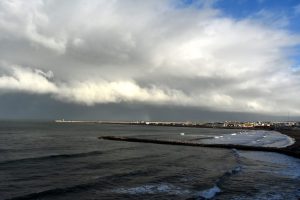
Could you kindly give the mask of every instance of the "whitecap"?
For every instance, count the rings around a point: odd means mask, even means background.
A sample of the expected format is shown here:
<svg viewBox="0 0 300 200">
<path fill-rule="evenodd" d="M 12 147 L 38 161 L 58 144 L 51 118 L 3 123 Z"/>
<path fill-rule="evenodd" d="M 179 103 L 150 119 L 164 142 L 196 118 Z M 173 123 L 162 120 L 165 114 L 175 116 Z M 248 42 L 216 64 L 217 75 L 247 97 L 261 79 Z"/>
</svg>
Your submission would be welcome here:
<svg viewBox="0 0 300 200">
<path fill-rule="evenodd" d="M 166 183 L 163 183 L 159 184 L 155 184 L 143 185 L 135 187 L 129 188 L 121 188 L 114 190 L 114 192 L 124 194 L 136 195 L 153 194 L 162 194 L 181 195 L 185 195 L 190 193 L 190 191 L 174 185 Z"/>
<path fill-rule="evenodd" d="M 256 130 L 258 131 L 237 132 L 239 133 L 224 134 L 220 136 L 216 136 L 212 138 L 207 139 L 203 139 L 201 142 L 208 144 L 234 144 L 243 145 L 254 146 L 271 147 L 275 147 L 282 148 L 293 144 L 295 141 L 294 139 L 288 136 L 275 131 L 264 131 Z"/>
<path fill-rule="evenodd" d="M 207 199 L 211 199 L 216 196 L 216 194 L 221 192 L 221 190 L 218 186 L 214 185 L 214 187 L 201 191 L 196 194 L 196 196 L 201 197 Z"/>
</svg>

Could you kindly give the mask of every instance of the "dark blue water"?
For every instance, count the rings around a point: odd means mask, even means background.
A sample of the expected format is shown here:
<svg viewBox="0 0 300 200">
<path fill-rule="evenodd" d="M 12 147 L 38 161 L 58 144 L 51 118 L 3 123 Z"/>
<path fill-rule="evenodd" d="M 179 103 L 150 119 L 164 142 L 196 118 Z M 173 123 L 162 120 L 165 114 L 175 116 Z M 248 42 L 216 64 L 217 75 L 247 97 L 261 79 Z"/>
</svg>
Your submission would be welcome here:
<svg viewBox="0 0 300 200">
<path fill-rule="evenodd" d="M 191 134 L 208 135 L 231 133 L 235 130 L 140 126 L 87 124 L 77 124 L 42 122 L 37 123 L 29 122 L 0 122 L 0 199 L 155 199 L 291 199 L 300 199 L 300 160 L 275 153 L 253 152 L 208 148 L 173 146 L 98 140 L 97 137 L 103 135 L 121 135 L 141 137 L 171 138 L 178 138 L 179 133 Z"/>
</svg>

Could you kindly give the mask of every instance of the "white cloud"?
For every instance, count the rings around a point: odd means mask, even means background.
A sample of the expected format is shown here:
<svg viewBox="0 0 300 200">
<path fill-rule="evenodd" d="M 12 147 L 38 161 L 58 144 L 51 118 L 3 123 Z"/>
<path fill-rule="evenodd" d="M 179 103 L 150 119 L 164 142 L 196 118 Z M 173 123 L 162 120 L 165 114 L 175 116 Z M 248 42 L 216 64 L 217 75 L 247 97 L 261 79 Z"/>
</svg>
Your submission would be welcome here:
<svg viewBox="0 0 300 200">
<path fill-rule="evenodd" d="M 132 81 L 124 81 L 110 82 L 102 80 L 98 80 L 97 82 L 90 81 L 65 83 L 54 83 L 49 79 L 54 77 L 52 71 L 44 72 L 38 69 L 32 70 L 33 69 L 17 66 L 6 66 L 1 68 L 8 71 L 7 75 L 0 76 L 0 88 L 2 92 L 13 92 L 17 91 L 41 94 L 50 94 L 55 98 L 65 101 L 89 105 L 93 105 L 100 103 L 125 102 L 123 101 L 145 102 L 155 104 L 163 104 L 171 102 L 176 102 L 176 98 L 188 98 L 178 91 L 165 91 L 154 86 L 147 88 L 143 88 Z"/>
<path fill-rule="evenodd" d="M 161 89 L 155 87 L 149 88 L 143 88 L 138 85 L 132 81 L 109 82 L 105 81 L 91 82 L 86 82 L 81 82 L 73 83 L 70 85 L 64 85 L 56 95 L 56 98 L 67 101 L 89 105 L 93 105 L 98 103 L 125 102 L 141 102 L 153 104 L 164 104 L 172 102 L 176 102 L 177 95 L 183 95 L 177 91 L 167 92 Z"/>
<path fill-rule="evenodd" d="M 17 91 L 34 93 L 41 94 L 52 93 L 57 91 L 57 88 L 55 84 L 49 81 L 47 76 L 53 72 L 50 71 L 46 73 L 39 70 L 34 71 L 28 68 L 23 68 L 19 66 L 10 66 L 6 75 L 1 75 L 0 78 L 0 91 L 3 92 Z"/>
<path fill-rule="evenodd" d="M 300 4 L 299 4 L 296 6 L 295 6 L 294 10 L 295 8 L 295 13 L 298 14 L 300 14 Z"/>
<path fill-rule="evenodd" d="M 125 0 L 103 1 L 57 1 L 31 1 L 3 0 L 0 4 L 0 41 L 7 46 L 0 47 L 0 59 L 20 66 L 6 66 L 0 73 L 0 91 L 19 91 L 48 94 L 58 100 L 88 105 L 113 102 L 137 102 L 151 104 L 168 104 L 182 106 L 196 106 L 216 110 L 271 113 L 276 114 L 281 112 L 300 113 L 300 104 L 297 100 L 300 96 L 300 78 L 294 71 L 292 61 L 288 58 L 294 47 L 300 44 L 300 37 L 285 30 L 285 26 L 276 26 L 258 21 L 258 14 L 252 18 L 237 20 L 223 16 L 220 11 L 211 6 L 178 8 L 173 0 L 159 1 L 139 1 Z M 273 15 L 264 12 L 263 21 L 273 19 Z M 29 66 L 32 68 L 25 68 L 21 66 Z"/>
<path fill-rule="evenodd" d="M 2 93 L 13 92 L 26 92 L 40 94 L 49 94 L 54 98 L 58 100 L 87 105 L 90 106 L 100 103 L 140 102 L 141 103 L 165 105 L 190 106 L 197 106 L 209 108 L 213 110 L 232 111 L 260 112 L 267 113 L 278 113 L 283 112 L 288 109 L 288 105 L 280 106 L 285 109 L 278 108 L 275 111 L 274 108 L 279 105 L 266 99 L 259 99 L 253 98 L 249 99 L 239 98 L 234 98 L 230 95 L 220 92 L 212 91 L 203 93 L 196 93 L 189 95 L 185 94 L 184 91 L 167 88 L 160 88 L 154 85 L 150 87 L 142 87 L 133 81 L 131 80 L 110 82 L 102 80 L 95 81 L 75 82 L 75 81 L 66 83 L 62 82 L 55 83 L 52 79 L 54 78 L 52 72 L 44 72 L 38 69 L 32 70 L 33 69 L 16 66 L 10 66 L 6 65 L 1 69 L 4 71 L 8 71 L 5 76 L 0 76 L 0 88 Z M 295 88 L 285 89 L 287 92 L 291 94 Z M 295 109 L 294 113 L 300 113 L 300 109 Z M 289 96 L 295 98 L 298 96 Z M 296 88 L 296 91 L 300 88 Z"/>
</svg>

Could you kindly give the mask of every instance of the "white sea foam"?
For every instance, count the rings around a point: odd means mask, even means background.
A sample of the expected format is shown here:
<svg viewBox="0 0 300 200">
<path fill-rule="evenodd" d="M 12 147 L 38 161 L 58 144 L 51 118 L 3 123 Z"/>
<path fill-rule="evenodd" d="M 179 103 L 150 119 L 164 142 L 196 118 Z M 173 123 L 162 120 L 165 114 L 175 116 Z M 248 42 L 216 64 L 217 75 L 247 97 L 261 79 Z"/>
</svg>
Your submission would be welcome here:
<svg viewBox="0 0 300 200">
<path fill-rule="evenodd" d="M 195 196 L 197 198 L 206 199 L 210 199 L 216 196 L 221 190 L 217 185 L 214 185 L 213 187 L 197 192 L 179 187 L 168 183 L 162 183 L 160 184 L 155 184 L 143 185 L 135 187 L 129 188 L 119 188 L 115 190 L 114 191 L 114 192 L 122 194 L 136 195 L 157 194 L 176 195 L 180 196 L 185 195 Z"/>
<path fill-rule="evenodd" d="M 242 167 L 243 166 L 238 165 L 240 166 L 236 166 L 233 170 L 230 171 L 231 174 L 235 174 L 241 171 Z"/>
<path fill-rule="evenodd" d="M 229 134 L 225 134 L 218 136 L 214 136 L 214 138 L 201 140 L 201 142 L 209 144 L 235 144 L 253 146 L 274 147 L 278 147 L 280 148 L 285 147 L 291 145 L 295 142 L 294 139 L 288 136 L 275 131 L 268 131 L 259 130 L 255 131 L 246 131 Z"/>
<path fill-rule="evenodd" d="M 214 187 L 201 191 L 196 194 L 197 197 L 201 197 L 205 199 L 210 199 L 216 196 L 217 193 L 221 192 L 221 189 L 217 186 L 215 185 Z"/>
<path fill-rule="evenodd" d="M 120 188 L 113 191 L 117 193 L 136 195 L 145 194 L 163 194 L 180 195 L 184 195 L 189 194 L 192 192 L 183 188 L 166 183 L 162 183 L 160 184 L 152 184 L 139 186 L 131 188 Z"/>
</svg>

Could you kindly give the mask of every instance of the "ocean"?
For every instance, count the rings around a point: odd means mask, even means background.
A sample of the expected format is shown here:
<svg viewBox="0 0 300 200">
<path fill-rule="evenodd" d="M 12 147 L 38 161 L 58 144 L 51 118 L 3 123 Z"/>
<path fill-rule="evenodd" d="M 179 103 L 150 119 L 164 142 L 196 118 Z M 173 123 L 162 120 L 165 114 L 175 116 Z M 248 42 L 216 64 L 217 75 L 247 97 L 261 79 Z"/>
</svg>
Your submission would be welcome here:
<svg viewBox="0 0 300 200">
<path fill-rule="evenodd" d="M 202 137 L 207 137 L 206 142 L 212 143 L 210 138 L 217 139 L 224 138 L 226 144 L 232 136 L 244 134 L 255 138 L 256 143 L 260 144 L 261 138 L 269 138 L 266 143 L 270 146 L 274 144 L 287 145 L 283 140 L 274 139 L 275 142 L 269 142 L 273 135 L 266 132 L 246 133 L 240 130 L 170 127 L 97 124 L 11 121 L 0 123 L 0 199 L 39 199 L 43 200 L 106 199 L 204 199 L 240 200 L 265 199 L 278 200 L 283 199 L 296 200 L 300 198 L 300 160 L 289 156 L 267 152 L 240 151 L 233 149 L 223 149 L 153 144 L 100 140 L 96 137 L 108 135 L 128 136 L 154 138 L 196 140 Z M 239 136 L 238 142 L 245 142 L 251 145 L 250 140 Z"/>
</svg>

